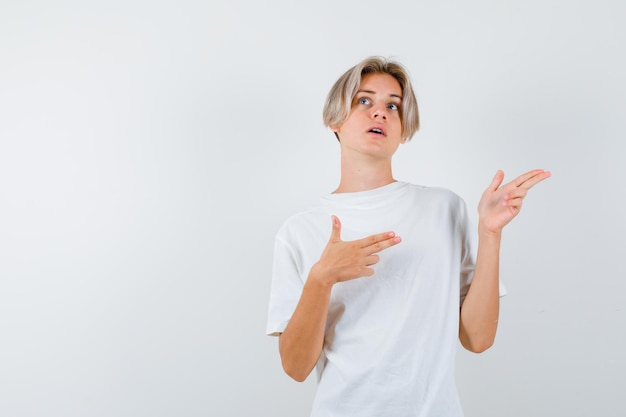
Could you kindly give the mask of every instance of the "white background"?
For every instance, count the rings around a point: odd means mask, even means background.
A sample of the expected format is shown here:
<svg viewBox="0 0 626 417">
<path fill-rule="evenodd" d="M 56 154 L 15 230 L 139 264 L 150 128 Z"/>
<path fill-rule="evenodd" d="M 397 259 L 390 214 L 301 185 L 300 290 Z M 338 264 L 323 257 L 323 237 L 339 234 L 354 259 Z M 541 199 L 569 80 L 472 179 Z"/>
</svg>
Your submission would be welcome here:
<svg viewBox="0 0 626 417">
<path fill-rule="evenodd" d="M 321 111 L 326 93 L 339 74 L 370 54 L 396 58 L 410 69 L 420 105 L 423 129 L 395 156 L 396 179 L 454 189 L 473 208 L 498 167 L 510 178 L 534 167 L 550 169 L 554 176 L 532 191 L 519 218 L 507 228 L 502 249 L 502 275 L 510 294 L 504 299 L 496 346 L 480 356 L 458 350 L 458 384 L 467 417 L 626 416 L 623 390 L 626 385 L 625 235 L 626 89 L 624 3 L 619 1 L 514 0 L 442 1 L 161 1 L 131 0 L 107 1 L 0 1 L 0 416 L 307 416 L 315 386 L 314 375 L 302 385 L 292 381 L 280 369 L 276 339 L 264 335 L 274 233 L 286 218 L 337 186 L 339 151 L 333 135 L 321 125 Z"/>
</svg>

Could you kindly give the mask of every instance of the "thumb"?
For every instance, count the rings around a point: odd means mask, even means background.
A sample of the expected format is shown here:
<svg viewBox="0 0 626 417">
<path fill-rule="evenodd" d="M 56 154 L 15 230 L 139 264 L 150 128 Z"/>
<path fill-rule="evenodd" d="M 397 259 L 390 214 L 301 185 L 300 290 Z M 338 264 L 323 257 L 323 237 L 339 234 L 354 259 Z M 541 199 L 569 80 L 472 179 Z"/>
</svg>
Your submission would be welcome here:
<svg viewBox="0 0 626 417">
<path fill-rule="evenodd" d="M 498 170 L 495 175 L 489 187 L 490 190 L 495 191 L 499 188 L 503 181 L 504 177 L 504 173 L 502 170 Z"/>
<path fill-rule="evenodd" d="M 332 222 L 332 229 L 330 239 L 330 241 L 341 241 L 341 223 L 338 217 L 334 215 L 331 216 Z"/>
</svg>

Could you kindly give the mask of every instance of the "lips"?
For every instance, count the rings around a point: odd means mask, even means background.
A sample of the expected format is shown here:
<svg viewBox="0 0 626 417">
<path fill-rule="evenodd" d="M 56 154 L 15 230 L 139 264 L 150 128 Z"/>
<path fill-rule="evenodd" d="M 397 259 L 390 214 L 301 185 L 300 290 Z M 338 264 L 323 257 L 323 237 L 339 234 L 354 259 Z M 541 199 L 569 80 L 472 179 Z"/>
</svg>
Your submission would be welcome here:
<svg viewBox="0 0 626 417">
<path fill-rule="evenodd" d="M 385 128 L 381 125 L 374 125 L 373 127 L 372 125 L 368 131 L 368 133 L 372 133 L 377 135 L 386 136 L 387 133 Z"/>
</svg>

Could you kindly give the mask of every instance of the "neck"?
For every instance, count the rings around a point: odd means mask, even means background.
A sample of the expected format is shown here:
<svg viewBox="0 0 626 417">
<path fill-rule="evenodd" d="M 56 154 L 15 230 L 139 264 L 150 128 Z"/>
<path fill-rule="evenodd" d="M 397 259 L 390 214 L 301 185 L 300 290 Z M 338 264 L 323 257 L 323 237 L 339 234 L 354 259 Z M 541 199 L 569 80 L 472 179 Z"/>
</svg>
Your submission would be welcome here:
<svg viewBox="0 0 626 417">
<path fill-rule="evenodd" d="M 341 178 L 339 186 L 333 193 L 341 193 L 365 191 L 381 187 L 389 184 L 395 181 L 392 175 L 391 160 L 387 159 L 371 160 L 372 159 L 356 161 L 347 159 L 342 153 L 341 164 Z"/>
</svg>

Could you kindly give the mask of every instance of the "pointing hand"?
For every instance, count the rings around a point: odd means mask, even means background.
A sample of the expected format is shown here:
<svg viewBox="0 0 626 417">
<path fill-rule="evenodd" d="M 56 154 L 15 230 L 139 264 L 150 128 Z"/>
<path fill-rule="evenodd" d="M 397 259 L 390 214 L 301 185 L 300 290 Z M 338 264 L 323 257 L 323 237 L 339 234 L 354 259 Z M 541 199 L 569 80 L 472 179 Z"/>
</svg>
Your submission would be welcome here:
<svg viewBox="0 0 626 417">
<path fill-rule="evenodd" d="M 376 234 L 360 239 L 352 241 L 341 241 L 341 223 L 337 216 L 332 215 L 332 229 L 330 238 L 319 260 L 312 268 L 311 273 L 320 279 L 330 284 L 374 275 L 374 270 L 370 267 L 379 261 L 378 253 L 401 242 L 400 237 L 393 232 L 387 232 Z"/>
</svg>

